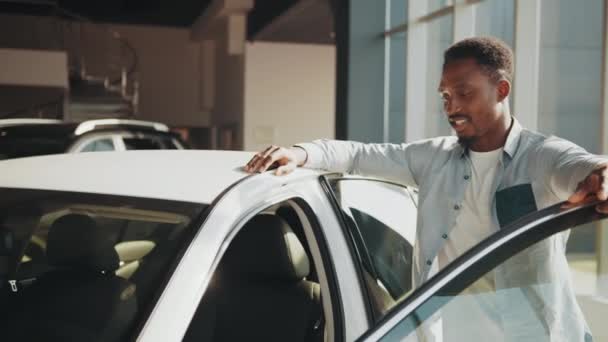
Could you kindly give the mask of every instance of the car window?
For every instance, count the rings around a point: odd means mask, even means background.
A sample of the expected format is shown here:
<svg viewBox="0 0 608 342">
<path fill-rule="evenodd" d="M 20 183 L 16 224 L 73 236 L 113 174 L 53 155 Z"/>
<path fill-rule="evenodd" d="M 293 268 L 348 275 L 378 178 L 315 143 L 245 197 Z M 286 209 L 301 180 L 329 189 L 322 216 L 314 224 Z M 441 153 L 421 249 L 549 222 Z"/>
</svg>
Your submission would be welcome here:
<svg viewBox="0 0 608 342">
<path fill-rule="evenodd" d="M 26 125 L 22 126 L 4 127 L 0 128 L 0 160 L 41 155 L 56 154 L 64 153 L 70 144 L 70 133 L 73 128 L 64 126 L 54 127 L 56 125 Z"/>
<path fill-rule="evenodd" d="M 165 147 L 165 149 L 182 149 L 184 148 L 176 139 L 168 137 L 161 139 L 162 143 Z"/>
<path fill-rule="evenodd" d="M 391 308 L 404 298 L 412 289 L 412 262 L 416 223 L 416 212 L 415 199 L 413 193 L 405 187 L 390 183 L 360 179 L 339 179 L 329 181 L 347 224 L 355 248 L 354 255 L 361 267 L 364 284 L 374 317 L 377 321 Z"/>
<path fill-rule="evenodd" d="M 172 137 L 152 136 L 136 136 L 132 137 L 123 137 L 124 142 L 126 150 L 147 150 L 170 149 L 180 149 L 176 142 Z"/>
<path fill-rule="evenodd" d="M 510 244 L 497 250 L 466 270 L 431 296 L 379 340 L 384 341 L 553 341 L 608 341 L 608 327 L 605 323 L 605 318 L 608 313 L 608 283 L 606 279 L 607 260 L 606 246 L 595 239 L 570 239 L 571 235 L 603 237 L 608 233 L 608 220 L 596 221 L 592 224 L 577 224 L 570 231 L 555 227 L 567 221 L 545 222 L 525 236 L 512 239 Z M 586 217 L 596 216 L 591 206 Z M 545 232 L 555 228 L 555 232 Z"/>
<path fill-rule="evenodd" d="M 111 151 L 115 150 L 114 144 L 111 138 L 104 138 L 102 139 L 98 139 L 94 141 L 88 143 L 79 151 L 82 152 L 92 152 Z"/>
<path fill-rule="evenodd" d="M 30 190 L 0 189 L 0 273 L 1 283 L 0 334 L 3 340 L 44 341 L 90 340 L 121 341 L 131 337 L 146 318 L 163 288 L 180 253 L 197 231 L 197 220 L 205 206 L 191 203 L 103 195 Z"/>
<path fill-rule="evenodd" d="M 217 340 L 228 341 L 323 341 L 326 318 L 323 314 L 321 295 L 321 286 L 317 278 L 317 269 L 310 255 L 310 247 L 305 236 L 304 225 L 291 206 L 285 202 L 259 213 L 246 222 L 228 246 L 220 261 L 183 339 L 184 342 Z M 266 323 L 272 322 L 271 329 Z"/>
</svg>

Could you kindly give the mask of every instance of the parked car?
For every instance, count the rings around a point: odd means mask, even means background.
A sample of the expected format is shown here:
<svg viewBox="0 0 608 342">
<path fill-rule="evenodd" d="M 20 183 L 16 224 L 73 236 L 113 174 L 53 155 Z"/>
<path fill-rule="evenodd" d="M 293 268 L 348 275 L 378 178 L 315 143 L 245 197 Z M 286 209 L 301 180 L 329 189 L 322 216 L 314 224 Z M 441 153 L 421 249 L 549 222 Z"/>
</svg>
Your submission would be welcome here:
<svg viewBox="0 0 608 342">
<path fill-rule="evenodd" d="M 379 341 L 414 340 L 425 321 L 466 291 L 468 284 L 533 245 L 574 226 L 573 230 L 596 229 L 578 225 L 605 219 L 589 204 L 570 209 L 552 207 L 526 217 L 480 243 L 422 285 L 412 286 L 411 270 L 416 221 L 416 191 L 401 185 L 375 179 L 301 169 L 280 178 L 269 172 L 252 176 L 241 171 L 252 153 L 216 151 L 138 151 L 129 153 L 55 155 L 4 161 L 0 167 L 0 272 L 3 279 L 0 334 L 8 340 L 81 341 L 243 341 Z M 608 305 L 588 293 L 576 293 L 597 340 L 605 337 L 604 319 Z M 529 303 L 513 301 L 512 305 L 525 307 Z"/>
<path fill-rule="evenodd" d="M 2 119 L 0 123 L 0 160 L 22 157 L 51 154 L 105 151 L 118 151 L 150 149 L 183 149 L 187 146 L 178 135 L 171 132 L 165 124 L 154 122 L 135 120 L 111 119 L 90 120 L 79 123 L 71 123 L 48 119 Z"/>
</svg>

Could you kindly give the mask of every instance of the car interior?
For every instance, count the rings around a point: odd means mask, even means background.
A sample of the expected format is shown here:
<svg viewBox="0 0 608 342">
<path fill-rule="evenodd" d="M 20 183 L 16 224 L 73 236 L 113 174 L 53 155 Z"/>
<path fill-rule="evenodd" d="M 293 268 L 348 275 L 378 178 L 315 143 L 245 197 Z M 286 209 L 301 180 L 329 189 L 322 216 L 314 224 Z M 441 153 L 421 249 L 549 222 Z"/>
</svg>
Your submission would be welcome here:
<svg viewBox="0 0 608 342">
<path fill-rule="evenodd" d="M 12 286 L 2 288 L 3 316 L 1 327 L 2 336 L 24 341 L 122 341 L 128 339 L 141 312 L 145 310 L 159 283 L 180 239 L 179 234 L 189 222 L 189 218 L 178 214 L 123 207 L 111 207 L 89 204 L 70 204 L 42 214 L 27 213 L 28 223 L 5 218 L 0 234 L 3 238 L 2 260 L 5 267 L 2 271 Z"/>
<path fill-rule="evenodd" d="M 81 214 L 68 214 L 55 220 L 49 232 L 46 249 L 47 270 L 39 274 L 33 283 L 20 291 L 12 299 L 12 312 L 10 322 L 13 329 L 13 336 L 25 340 L 76 341 L 118 340 L 123 337 L 135 317 L 137 310 L 137 300 L 135 294 L 135 285 L 113 273 L 119 268 L 119 257 L 115 250 L 111 240 L 104 236 L 104 231 L 91 217 Z M 69 243 L 75 241 L 79 243 Z"/>
<path fill-rule="evenodd" d="M 231 242 L 221 260 L 191 322 L 183 341 L 238 341 L 242 340 L 265 341 L 324 341 L 325 324 L 319 280 L 302 224 L 295 210 L 288 204 L 284 203 L 259 213 L 246 223 Z"/>
</svg>

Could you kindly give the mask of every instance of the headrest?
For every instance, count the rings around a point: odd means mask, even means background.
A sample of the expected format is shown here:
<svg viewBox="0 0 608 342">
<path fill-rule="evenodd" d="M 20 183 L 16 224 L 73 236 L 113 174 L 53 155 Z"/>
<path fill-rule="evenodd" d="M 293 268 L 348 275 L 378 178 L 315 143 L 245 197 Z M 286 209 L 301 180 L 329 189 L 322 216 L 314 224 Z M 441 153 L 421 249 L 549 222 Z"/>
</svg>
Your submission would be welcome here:
<svg viewBox="0 0 608 342">
<path fill-rule="evenodd" d="M 106 271 L 111 272 L 116 270 L 119 265 L 119 259 L 112 242 L 106 235 L 103 229 L 97 226 L 96 222 L 89 216 L 80 214 L 69 214 L 59 218 L 53 222 L 49 231 L 47 243 L 47 257 L 50 265 L 56 266 L 95 271 Z"/>
<path fill-rule="evenodd" d="M 310 268 L 309 261 L 302 244 L 286 222 L 280 217 L 268 214 L 261 214 L 256 216 L 247 223 L 237 235 L 228 248 L 222 262 L 227 267 L 226 272 L 232 275 L 241 275 L 288 280 L 300 280 L 309 275 Z"/>
</svg>

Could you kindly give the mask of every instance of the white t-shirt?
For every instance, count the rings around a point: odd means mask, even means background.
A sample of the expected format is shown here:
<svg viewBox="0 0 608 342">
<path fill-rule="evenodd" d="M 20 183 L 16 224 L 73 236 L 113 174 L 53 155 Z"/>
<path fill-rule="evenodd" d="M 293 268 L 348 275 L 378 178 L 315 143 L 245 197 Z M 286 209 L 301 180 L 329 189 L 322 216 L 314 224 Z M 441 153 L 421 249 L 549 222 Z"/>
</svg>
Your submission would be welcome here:
<svg viewBox="0 0 608 342">
<path fill-rule="evenodd" d="M 499 160 L 504 149 L 500 149 L 488 152 L 479 152 L 469 151 L 469 158 L 471 162 L 471 169 L 470 182 L 465 192 L 463 201 L 461 205 L 460 213 L 457 218 L 456 224 L 444 246 L 438 256 L 439 268 L 442 268 L 466 251 L 490 235 L 495 232 L 492 220 L 493 187 L 498 170 L 499 164 Z"/>
<path fill-rule="evenodd" d="M 469 158 L 472 165 L 469 185 L 467 187 L 456 224 L 436 260 L 438 268 L 442 268 L 472 247 L 490 235 L 495 232 L 492 216 L 493 190 L 503 148 L 488 152 L 479 152 L 469 151 Z M 494 342 L 500 341 L 502 334 L 500 326 L 492 317 L 496 316 L 493 293 L 495 289 L 493 271 L 471 285 L 450 304 L 445 306 L 441 313 L 443 324 L 443 341 L 486 340 L 492 336 Z"/>
</svg>

